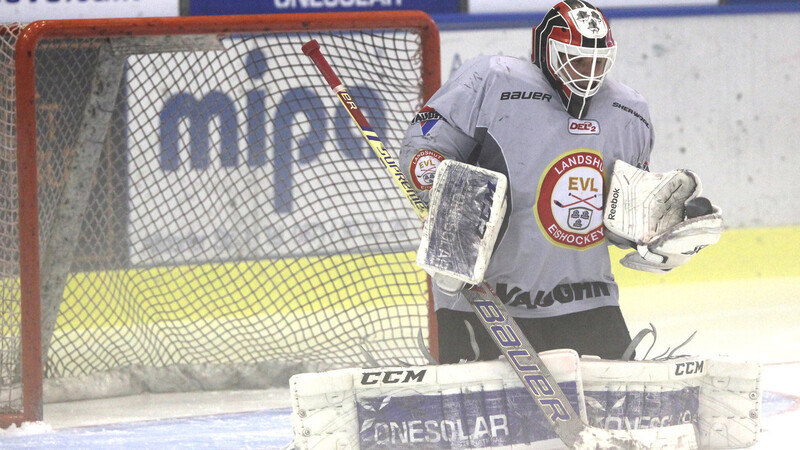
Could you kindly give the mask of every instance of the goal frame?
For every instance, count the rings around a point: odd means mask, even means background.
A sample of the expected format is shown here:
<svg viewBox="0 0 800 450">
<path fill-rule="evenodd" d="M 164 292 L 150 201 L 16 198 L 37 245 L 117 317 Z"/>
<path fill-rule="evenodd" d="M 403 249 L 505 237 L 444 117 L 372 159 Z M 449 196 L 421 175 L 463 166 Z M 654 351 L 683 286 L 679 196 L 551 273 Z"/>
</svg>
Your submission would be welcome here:
<svg viewBox="0 0 800 450">
<path fill-rule="evenodd" d="M 43 386 L 44 376 L 41 333 L 41 304 L 38 189 L 36 150 L 37 146 L 35 72 L 35 51 L 40 41 L 46 38 L 64 38 L 173 35 L 206 34 L 232 32 L 273 32 L 350 30 L 365 29 L 416 29 L 421 35 L 423 101 L 427 101 L 441 84 L 440 65 L 440 47 L 438 29 L 431 17 L 421 11 L 391 11 L 387 12 L 319 13 L 262 15 L 101 19 L 51 20 L 33 22 L 23 29 L 16 45 L 15 62 L 18 199 L 19 203 L 19 250 L 21 305 L 22 373 L 22 413 L 0 413 L 0 426 L 43 420 Z M 436 358 L 438 347 L 436 321 L 431 298 L 428 298 L 429 348 Z"/>
</svg>

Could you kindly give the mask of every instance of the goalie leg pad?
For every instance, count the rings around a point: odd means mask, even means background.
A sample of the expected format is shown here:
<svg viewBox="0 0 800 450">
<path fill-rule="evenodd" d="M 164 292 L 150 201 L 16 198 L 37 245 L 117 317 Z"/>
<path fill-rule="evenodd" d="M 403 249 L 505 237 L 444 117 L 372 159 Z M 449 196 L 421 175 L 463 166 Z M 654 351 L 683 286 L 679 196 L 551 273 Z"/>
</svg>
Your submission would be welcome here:
<svg viewBox="0 0 800 450">
<path fill-rule="evenodd" d="M 344 369 L 328 372 L 303 374 L 302 377 L 294 376 L 290 380 L 290 389 L 293 412 L 291 419 L 297 449 L 310 449 L 314 448 L 325 449 L 358 448 L 358 431 L 355 419 L 357 414 L 356 407 L 353 371 Z"/>
<path fill-rule="evenodd" d="M 762 390 L 760 363 L 749 361 L 735 361 L 718 358 L 684 357 L 660 361 L 609 361 L 584 357 L 580 362 L 589 424 L 599 428 L 615 430 L 642 430 L 633 434 L 646 442 L 651 438 L 644 430 L 669 428 L 691 424 L 696 428 L 696 442 L 693 448 L 744 448 L 754 445 L 758 438 Z M 671 436 L 684 443 L 689 438 L 683 433 Z M 664 448 L 692 448 L 675 445 Z"/>
<path fill-rule="evenodd" d="M 449 292 L 458 291 L 463 283 L 476 284 L 482 282 L 505 214 L 507 179 L 502 174 L 452 160 L 445 160 L 438 166 L 431 192 L 428 218 L 425 222 L 416 262 L 433 277 L 438 286 Z"/>
<path fill-rule="evenodd" d="M 349 369 L 318 374 L 295 374 L 290 381 L 293 404 L 292 420 L 297 449 L 380 448 L 426 449 L 435 448 L 563 448 L 562 444 L 506 360 L 495 360 L 474 363 L 366 369 Z M 570 350 L 542 352 L 541 357 L 575 406 L 582 404 L 578 354 Z M 329 386 L 324 377 L 329 374 L 336 383 Z M 350 386 L 350 393 L 342 392 L 345 386 Z"/>
<path fill-rule="evenodd" d="M 707 374 L 701 387 L 699 418 L 699 437 L 702 448 L 745 448 L 755 445 L 759 437 L 762 400 L 762 368 L 760 364 L 750 361 L 735 361 L 727 359 L 710 359 L 708 363 Z"/>
<path fill-rule="evenodd" d="M 333 449 L 344 448 L 416 448 L 447 447 L 492 448 L 508 446 L 561 446 L 560 441 L 506 360 L 495 360 L 475 363 L 364 369 L 347 369 L 316 374 L 294 375 L 290 381 L 293 411 L 292 420 L 297 448 Z M 582 443 L 594 448 L 631 437 L 649 448 L 738 448 L 755 445 L 758 436 L 761 411 L 761 368 L 758 363 L 726 360 L 719 358 L 682 357 L 663 361 L 611 361 L 588 357 L 580 358 L 571 349 L 541 352 L 542 359 L 589 427 L 581 435 Z"/>
</svg>

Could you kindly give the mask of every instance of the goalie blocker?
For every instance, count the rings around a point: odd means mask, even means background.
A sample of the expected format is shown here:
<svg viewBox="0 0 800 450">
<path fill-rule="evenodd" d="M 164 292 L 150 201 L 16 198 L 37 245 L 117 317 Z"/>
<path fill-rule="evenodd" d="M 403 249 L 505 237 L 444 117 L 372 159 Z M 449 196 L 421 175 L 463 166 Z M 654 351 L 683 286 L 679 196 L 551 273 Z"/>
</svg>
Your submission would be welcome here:
<svg viewBox="0 0 800 450">
<path fill-rule="evenodd" d="M 422 236 L 417 255 L 417 264 L 430 274 L 437 285 L 444 291 L 453 293 L 459 291 L 465 283 L 475 285 L 482 283 L 506 210 L 506 199 L 507 179 L 503 174 L 452 160 L 443 160 L 438 167 L 430 193 L 429 214 L 423 226 Z"/>
<path fill-rule="evenodd" d="M 702 187 L 699 177 L 690 170 L 678 170 L 657 174 L 644 171 L 619 160 L 615 164 L 604 211 L 604 222 L 607 238 L 616 245 L 622 247 L 633 247 L 636 251 L 629 253 L 620 261 L 623 266 L 633 269 L 655 273 L 662 273 L 684 264 L 702 249 L 717 242 L 723 230 L 723 223 L 720 209 L 701 196 Z"/>
</svg>

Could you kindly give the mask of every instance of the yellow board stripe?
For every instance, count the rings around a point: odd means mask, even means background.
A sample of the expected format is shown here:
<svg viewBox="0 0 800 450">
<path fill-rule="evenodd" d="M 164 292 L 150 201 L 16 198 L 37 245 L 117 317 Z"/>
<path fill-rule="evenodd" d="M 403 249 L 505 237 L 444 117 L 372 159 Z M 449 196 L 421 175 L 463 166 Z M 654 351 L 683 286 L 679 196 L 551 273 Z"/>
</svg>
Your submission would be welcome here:
<svg viewBox="0 0 800 450">
<path fill-rule="evenodd" d="M 277 314 L 298 317 L 323 310 L 336 311 L 357 307 L 372 309 L 406 305 L 421 308 L 427 300 L 425 274 L 415 264 L 415 251 L 382 255 L 349 255 L 155 268 L 118 271 L 78 273 L 70 277 L 65 292 L 71 293 L 62 304 L 57 326 L 62 330 L 80 329 L 84 327 L 119 326 L 174 320 L 180 310 L 180 321 L 203 321 Z M 656 275 L 624 268 L 617 262 L 627 251 L 611 247 L 612 268 L 620 287 L 782 277 L 800 277 L 800 227 L 766 228 L 725 230 L 719 243 L 703 250 L 686 265 L 666 274 Z M 153 314 L 143 318 L 134 311 L 139 308 L 149 309 Z M 6 286 L 18 296 L 18 279 Z M 4 308 L 4 315 L 19 313 L 15 308 Z M 154 298 L 163 299 L 158 305 L 145 305 Z"/>
<path fill-rule="evenodd" d="M 85 326 L 99 327 L 106 326 L 117 327 L 178 320 L 187 322 L 235 319 L 265 315 L 279 315 L 299 318 L 324 309 L 333 312 L 359 307 L 375 309 L 405 305 L 416 305 L 424 312 L 427 299 L 426 274 L 414 265 L 415 251 L 382 255 L 351 255 L 213 264 L 101 272 L 79 273 L 69 278 L 65 292 L 69 293 L 62 304 L 57 326 L 64 331 Z"/>
<path fill-rule="evenodd" d="M 618 262 L 628 251 L 611 247 L 612 266 L 617 282 L 623 287 L 627 286 L 672 283 L 685 283 L 756 278 L 791 277 L 800 276 L 800 227 L 789 227 L 730 229 L 724 232 L 719 242 L 702 250 L 689 263 L 666 274 L 652 274 L 624 268 Z"/>
</svg>

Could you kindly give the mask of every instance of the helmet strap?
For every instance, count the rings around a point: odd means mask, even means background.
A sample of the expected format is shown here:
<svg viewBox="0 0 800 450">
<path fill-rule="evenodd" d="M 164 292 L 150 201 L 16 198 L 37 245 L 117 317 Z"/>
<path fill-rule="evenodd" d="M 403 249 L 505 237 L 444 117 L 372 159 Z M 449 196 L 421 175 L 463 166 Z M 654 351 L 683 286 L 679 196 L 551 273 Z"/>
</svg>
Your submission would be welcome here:
<svg viewBox="0 0 800 450">
<path fill-rule="evenodd" d="M 587 115 L 590 104 L 591 97 L 583 97 L 573 94 L 566 103 L 565 106 L 568 113 L 573 117 L 577 119 L 583 119 Z"/>
</svg>

